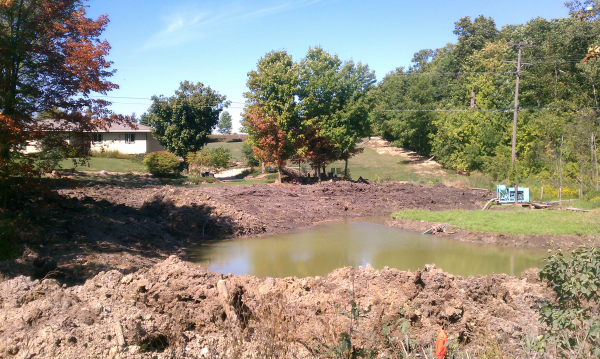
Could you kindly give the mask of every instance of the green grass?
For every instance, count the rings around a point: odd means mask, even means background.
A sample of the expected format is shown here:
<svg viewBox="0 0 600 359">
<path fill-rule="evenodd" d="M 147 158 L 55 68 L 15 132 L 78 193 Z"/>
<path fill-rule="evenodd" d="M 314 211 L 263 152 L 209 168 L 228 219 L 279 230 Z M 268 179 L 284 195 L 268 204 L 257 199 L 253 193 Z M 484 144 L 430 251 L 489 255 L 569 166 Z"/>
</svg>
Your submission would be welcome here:
<svg viewBox="0 0 600 359">
<path fill-rule="evenodd" d="M 222 147 L 230 150 L 232 155 L 232 159 L 236 161 L 244 161 L 242 149 L 244 142 L 211 142 L 206 144 L 204 148 L 207 149 Z"/>
<path fill-rule="evenodd" d="M 600 232 L 600 209 L 585 213 L 559 210 L 540 210 L 514 209 L 484 211 L 478 210 L 457 210 L 437 211 L 415 210 L 404 210 L 393 213 L 391 217 L 434 222 L 447 223 L 456 227 L 464 229 L 485 232 L 509 233 L 518 234 L 565 234 L 592 235 Z"/>
<path fill-rule="evenodd" d="M 75 168 L 76 171 L 88 171 L 97 172 L 105 169 L 108 173 L 115 172 L 125 173 L 130 171 L 135 172 L 147 172 L 146 168 L 143 164 L 124 159 L 92 157 L 89 162 L 89 166 L 74 166 L 72 160 L 64 160 L 59 163 L 64 170 L 67 170 Z"/>
</svg>

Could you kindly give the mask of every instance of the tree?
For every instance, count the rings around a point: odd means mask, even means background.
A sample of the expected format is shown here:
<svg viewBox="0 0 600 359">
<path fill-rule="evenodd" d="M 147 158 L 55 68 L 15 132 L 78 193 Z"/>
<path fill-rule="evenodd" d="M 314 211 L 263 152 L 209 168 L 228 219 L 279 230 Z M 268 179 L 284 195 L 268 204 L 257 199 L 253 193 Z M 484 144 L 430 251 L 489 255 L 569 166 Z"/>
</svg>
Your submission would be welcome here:
<svg viewBox="0 0 600 359">
<path fill-rule="evenodd" d="M 375 75 L 367 66 L 360 63 L 355 64 L 351 61 L 342 62 L 337 55 L 331 55 L 319 47 L 310 50 L 300 64 L 301 70 L 301 78 L 299 94 L 302 122 L 301 122 L 303 146 L 299 148 L 300 155 L 304 155 L 317 169 L 326 164 L 340 159 L 345 160 L 347 170 L 347 160 L 361 150 L 356 148 L 356 143 L 363 137 L 368 135 L 370 130 L 369 111 L 369 105 L 365 99 L 367 93 L 375 82 Z"/>
<path fill-rule="evenodd" d="M 108 127 L 112 122 L 125 122 L 126 117 L 114 115 L 108 108 L 111 103 L 101 99 L 91 99 L 90 94 L 94 92 L 104 94 L 119 86 L 106 80 L 115 72 L 110 70 L 111 63 L 105 59 L 110 49 L 108 42 L 98 40 L 109 20 L 105 14 L 95 20 L 87 18 L 82 0 L 65 0 L 60 2 L 47 0 L 14 0 L 0 2 L 0 180 L 4 182 L 12 176 L 31 175 L 38 171 L 37 164 L 45 153 L 26 155 L 20 154 L 19 149 L 29 143 L 49 137 L 66 130 L 81 134 Z M 68 153 L 76 152 L 85 155 L 88 141 L 55 141 L 55 146 L 60 146 Z M 47 132 L 47 121 L 35 121 L 36 114 L 45 113 L 45 118 L 60 120 L 54 124 L 54 132 Z"/>
<path fill-rule="evenodd" d="M 208 137 L 217 124 L 220 112 L 230 104 L 226 100 L 226 96 L 222 95 L 201 83 L 194 84 L 188 81 L 184 81 L 180 85 L 179 90 L 175 90 L 175 95 L 170 97 L 158 96 L 152 96 L 153 103 L 149 110 L 149 125 L 153 127 L 152 132 L 155 137 L 168 151 L 185 158 L 187 152 L 195 152 L 201 149 L 208 141 Z"/>
<path fill-rule="evenodd" d="M 298 111 L 296 99 L 299 81 L 298 66 L 285 51 L 274 51 L 259 60 L 256 71 L 249 71 L 247 84 L 249 91 L 244 94 L 247 101 L 243 116 L 244 120 L 243 124 L 245 132 L 249 134 L 249 142 L 253 147 L 256 156 L 266 163 L 276 164 L 281 182 L 281 171 L 287 160 L 294 155 L 298 138 L 299 122 Z"/>
<path fill-rule="evenodd" d="M 150 126 L 150 116 L 148 112 L 144 112 L 140 117 L 139 122 L 139 124 L 146 126 Z"/>
<path fill-rule="evenodd" d="M 221 115 L 220 119 L 217 125 L 217 131 L 223 135 L 230 135 L 232 131 L 232 118 L 230 114 L 226 111 L 224 111 Z"/>
</svg>

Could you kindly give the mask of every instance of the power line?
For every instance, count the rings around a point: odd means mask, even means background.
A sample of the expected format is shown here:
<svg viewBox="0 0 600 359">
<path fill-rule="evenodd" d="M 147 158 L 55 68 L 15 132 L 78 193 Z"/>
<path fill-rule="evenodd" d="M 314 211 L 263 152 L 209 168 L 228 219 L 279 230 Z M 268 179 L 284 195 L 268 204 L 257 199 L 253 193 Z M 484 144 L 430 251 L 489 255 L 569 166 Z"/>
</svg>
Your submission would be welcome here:
<svg viewBox="0 0 600 359">
<path fill-rule="evenodd" d="M 129 97 L 116 96 L 100 95 L 92 95 L 89 97 L 98 98 L 112 98 L 127 99 L 146 100 L 152 101 L 152 99 L 150 98 Z M 246 103 L 242 102 L 228 101 L 231 103 L 244 104 Z"/>
<path fill-rule="evenodd" d="M 514 108 L 496 109 L 478 109 L 475 108 L 471 109 L 411 109 L 401 109 L 397 110 L 393 109 L 385 110 L 379 110 L 382 112 L 500 112 L 509 113 L 514 111 Z M 600 107 L 537 107 L 527 108 L 519 107 L 518 110 L 527 110 L 531 111 L 540 110 L 575 110 L 596 109 L 600 109 Z"/>
</svg>

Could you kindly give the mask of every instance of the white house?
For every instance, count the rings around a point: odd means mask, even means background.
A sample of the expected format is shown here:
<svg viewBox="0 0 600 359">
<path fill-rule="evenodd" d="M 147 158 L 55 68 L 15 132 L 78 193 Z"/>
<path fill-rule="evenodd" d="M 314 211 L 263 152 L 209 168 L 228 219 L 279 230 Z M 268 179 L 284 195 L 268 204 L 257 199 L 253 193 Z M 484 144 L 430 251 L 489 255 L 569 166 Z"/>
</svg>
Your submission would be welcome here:
<svg viewBox="0 0 600 359">
<path fill-rule="evenodd" d="M 153 137 L 150 127 L 138 124 L 134 124 L 133 129 L 129 125 L 119 124 L 114 124 L 105 130 L 99 130 L 92 132 L 83 131 L 83 133 L 77 133 L 69 130 L 69 126 L 63 123 L 52 120 L 41 121 L 45 131 L 55 131 L 63 133 L 67 142 L 84 140 L 90 142 L 90 151 L 112 151 L 117 150 L 124 154 L 140 154 L 158 151 L 163 151 L 164 147 Z M 26 147 L 25 153 L 39 152 L 39 147 L 37 143 L 32 143 Z"/>
</svg>

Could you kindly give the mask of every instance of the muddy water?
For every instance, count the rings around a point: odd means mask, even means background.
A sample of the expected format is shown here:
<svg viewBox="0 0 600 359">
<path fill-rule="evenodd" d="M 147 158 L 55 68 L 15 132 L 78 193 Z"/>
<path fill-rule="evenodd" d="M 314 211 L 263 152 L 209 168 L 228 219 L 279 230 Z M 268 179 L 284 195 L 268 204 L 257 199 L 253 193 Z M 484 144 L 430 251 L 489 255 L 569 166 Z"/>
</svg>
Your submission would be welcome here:
<svg viewBox="0 0 600 359">
<path fill-rule="evenodd" d="M 522 249 L 467 243 L 447 239 L 437 236 L 427 235 L 385 226 L 382 219 L 363 219 L 350 221 L 322 223 L 307 229 L 260 238 L 230 240 L 204 244 L 193 248 L 190 252 L 193 261 L 218 273 L 247 274 L 259 277 L 322 276 L 337 268 L 347 266 L 364 266 L 368 263 L 377 269 L 381 269 L 386 266 L 403 270 L 415 270 L 431 263 L 449 273 L 464 276 L 497 273 L 504 273 L 518 276 L 523 269 L 543 266 L 541 259 L 547 256 L 547 251 L 536 249 Z"/>
</svg>

